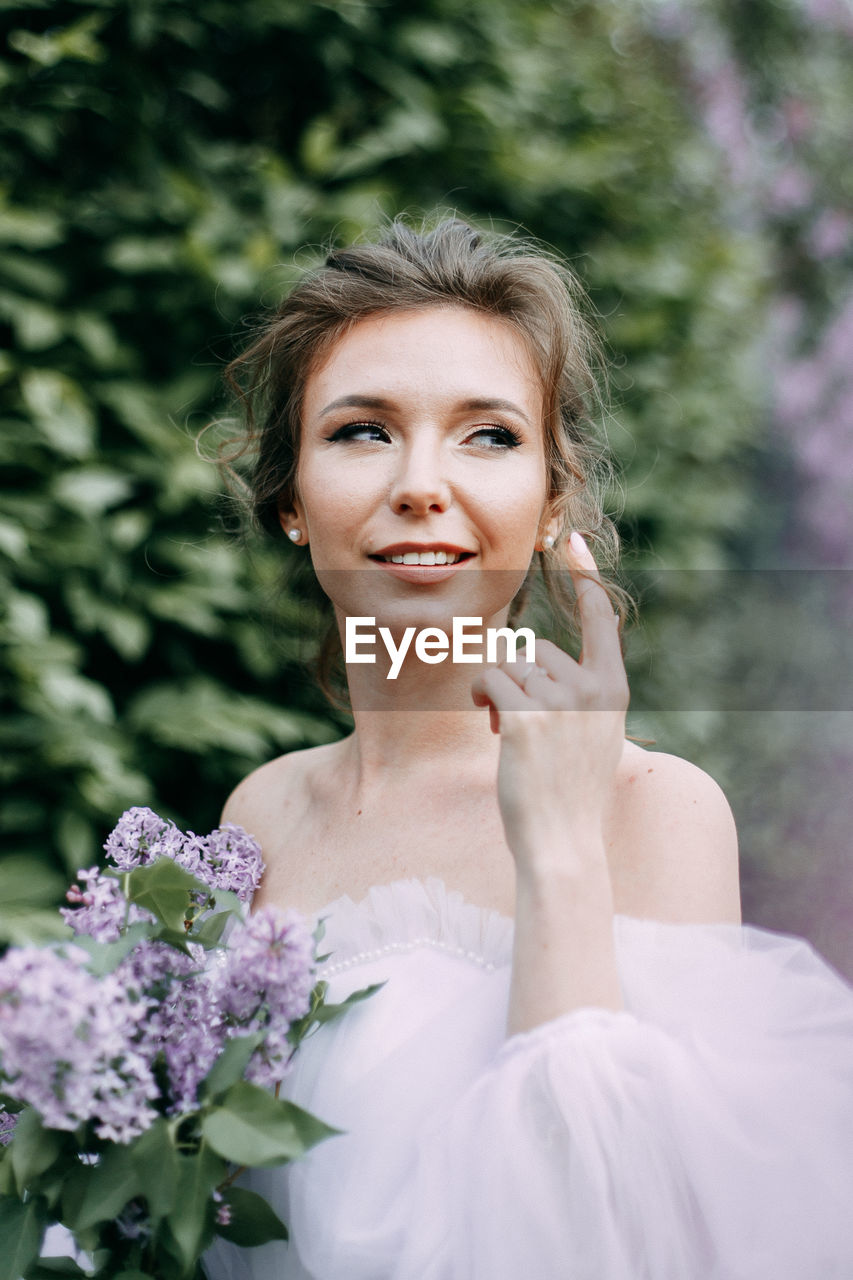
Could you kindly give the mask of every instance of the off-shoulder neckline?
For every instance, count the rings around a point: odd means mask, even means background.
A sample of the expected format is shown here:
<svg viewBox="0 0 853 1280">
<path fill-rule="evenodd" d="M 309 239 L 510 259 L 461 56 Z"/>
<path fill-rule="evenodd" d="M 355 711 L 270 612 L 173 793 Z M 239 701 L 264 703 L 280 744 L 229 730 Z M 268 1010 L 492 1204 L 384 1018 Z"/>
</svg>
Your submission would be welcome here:
<svg viewBox="0 0 853 1280">
<path fill-rule="evenodd" d="M 342 894 L 307 914 L 314 919 L 323 918 L 340 910 L 362 910 L 374 907 L 383 897 L 394 897 L 402 894 L 425 895 L 433 901 L 451 900 L 467 910 L 503 921 L 512 926 L 513 918 L 495 908 L 480 905 L 467 898 L 461 890 L 450 888 L 440 876 L 411 877 L 400 878 L 370 886 L 363 895 Z"/>
<path fill-rule="evenodd" d="M 439 876 L 421 878 L 403 878 L 371 887 L 360 899 L 344 893 L 308 915 L 309 920 L 323 921 L 324 933 L 320 950 L 331 955 L 322 972 L 326 975 L 382 955 L 408 952 L 425 947 L 459 956 L 490 971 L 511 964 L 515 921 L 496 909 L 480 906 L 468 900 L 460 890 L 449 888 Z M 617 949 L 640 939 L 670 947 L 677 937 L 683 944 L 704 937 L 705 941 L 727 939 L 730 944 L 758 940 L 767 931 L 746 925 L 723 923 L 704 924 L 663 922 L 616 913 L 614 917 L 614 932 Z"/>
<path fill-rule="evenodd" d="M 482 907 L 467 900 L 461 891 L 449 888 L 441 878 L 433 876 L 424 878 L 404 878 L 373 886 L 359 900 L 345 893 L 311 914 L 314 920 L 324 922 L 324 932 L 321 950 L 332 954 L 326 971 L 333 971 L 377 954 L 407 951 L 424 946 L 462 956 L 491 970 L 511 961 L 514 921 L 493 908 Z"/>
</svg>

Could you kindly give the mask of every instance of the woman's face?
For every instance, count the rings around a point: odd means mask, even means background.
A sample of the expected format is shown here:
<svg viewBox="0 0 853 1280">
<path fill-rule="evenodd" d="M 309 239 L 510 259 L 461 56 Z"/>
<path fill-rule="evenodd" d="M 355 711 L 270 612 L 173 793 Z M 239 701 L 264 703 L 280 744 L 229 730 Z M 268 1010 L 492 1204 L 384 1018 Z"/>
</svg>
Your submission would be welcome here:
<svg viewBox="0 0 853 1280">
<path fill-rule="evenodd" d="M 381 625 L 447 626 L 453 614 L 500 620 L 525 577 L 533 552 L 548 529 L 542 386 L 525 343 L 508 323 L 459 307 L 437 307 L 365 318 L 340 339 L 306 381 L 295 506 L 281 515 L 284 528 L 298 527 L 308 540 L 315 572 L 340 615 L 373 615 Z"/>
</svg>

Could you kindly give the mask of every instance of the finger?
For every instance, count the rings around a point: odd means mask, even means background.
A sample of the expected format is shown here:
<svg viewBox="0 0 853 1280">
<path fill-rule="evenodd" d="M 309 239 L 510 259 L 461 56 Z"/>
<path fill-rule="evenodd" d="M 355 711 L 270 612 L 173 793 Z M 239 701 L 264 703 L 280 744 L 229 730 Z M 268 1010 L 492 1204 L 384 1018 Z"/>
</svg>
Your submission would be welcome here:
<svg viewBox="0 0 853 1280">
<path fill-rule="evenodd" d="M 498 669 L 504 672 L 527 694 L 527 682 L 537 675 L 547 675 L 546 671 L 537 663 L 518 658 L 514 659 L 509 656 L 496 665 Z"/>
<path fill-rule="evenodd" d="M 499 668 L 489 668 L 477 676 L 472 684 L 471 691 L 472 698 L 476 706 L 489 706 L 492 729 L 495 730 L 495 718 L 498 722 L 501 712 L 523 710 L 530 705 L 526 695 L 515 681 Z"/>
<path fill-rule="evenodd" d="M 603 670 L 624 672 L 618 626 L 618 616 L 614 612 L 610 599 L 602 583 L 594 558 L 580 532 L 573 531 L 567 547 L 567 559 L 578 601 L 582 634 L 582 663 Z"/>
<path fill-rule="evenodd" d="M 505 669 L 506 673 L 525 695 L 527 709 L 534 705 L 558 708 L 564 705 L 569 685 L 569 679 L 559 680 L 552 675 L 546 667 L 537 663 L 508 663 Z M 577 665 L 569 658 L 570 665 L 577 671 Z"/>
<path fill-rule="evenodd" d="M 537 637 L 535 648 L 536 661 L 532 668 L 533 672 L 542 672 L 550 678 L 552 682 L 561 683 L 572 678 L 578 664 L 571 656 L 550 641 Z M 514 678 L 519 679 L 514 670 L 531 666 L 520 661 L 514 664 L 508 663 L 505 668 Z M 521 683 L 525 683 L 528 677 L 532 678 L 532 673 L 528 671 L 521 671 Z"/>
</svg>

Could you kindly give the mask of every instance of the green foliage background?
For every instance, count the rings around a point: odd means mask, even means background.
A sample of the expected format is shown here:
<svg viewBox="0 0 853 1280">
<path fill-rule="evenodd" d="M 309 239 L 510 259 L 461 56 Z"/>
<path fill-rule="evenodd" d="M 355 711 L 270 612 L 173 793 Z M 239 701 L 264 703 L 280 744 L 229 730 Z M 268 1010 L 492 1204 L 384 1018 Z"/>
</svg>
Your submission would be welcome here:
<svg viewBox="0 0 853 1280">
<path fill-rule="evenodd" d="M 213 0 L 199 7 L 172 0 L 59 0 L 30 6 L 0 3 L 0 291 L 3 485 L 0 518 L 0 637 L 4 675 L 0 757 L 6 893 L 48 904 L 66 874 L 94 861 L 105 833 L 124 806 L 145 802 L 199 831 L 215 824 L 224 796 L 247 770 L 279 751 L 323 740 L 342 730 L 299 666 L 311 612 L 278 585 L 290 548 L 229 536 L 215 468 L 195 448 L 197 430 L 223 410 L 219 372 L 257 307 L 275 303 L 297 267 L 400 210 L 454 209 L 505 229 L 521 226 L 569 256 L 589 287 L 615 360 L 608 437 L 623 472 L 622 525 L 635 563 L 710 568 L 743 562 L 756 538 L 756 488 L 768 451 L 763 337 L 778 243 L 741 210 L 723 154 L 705 130 L 684 60 L 688 41 L 662 33 L 639 0 L 562 1 L 460 0 Z M 650 725 L 662 748 L 689 751 L 737 791 L 742 768 L 719 716 L 698 713 Z M 678 597 L 659 605 L 649 624 L 661 641 L 686 604 Z M 755 856 L 752 875 L 771 879 L 773 832 Z M 763 491 L 759 521 L 763 537 L 783 516 Z M 768 32 L 780 27 L 774 7 L 757 6 Z"/>
</svg>

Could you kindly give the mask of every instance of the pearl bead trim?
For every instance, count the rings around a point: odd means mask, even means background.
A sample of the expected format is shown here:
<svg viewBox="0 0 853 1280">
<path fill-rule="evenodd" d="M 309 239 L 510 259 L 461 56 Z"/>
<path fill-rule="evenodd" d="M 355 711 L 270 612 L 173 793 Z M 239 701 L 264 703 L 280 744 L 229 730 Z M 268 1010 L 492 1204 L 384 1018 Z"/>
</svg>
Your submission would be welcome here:
<svg viewBox="0 0 853 1280">
<path fill-rule="evenodd" d="M 404 942 L 392 943 L 370 950 L 357 953 L 337 962 L 323 965 L 318 971 L 318 977 L 326 978 L 345 971 L 357 965 L 373 961 L 385 955 L 408 952 L 421 947 L 429 947 L 469 961 L 477 965 L 487 972 L 495 972 L 496 965 L 477 953 L 459 946 L 429 937 L 420 937 Z"/>
</svg>

